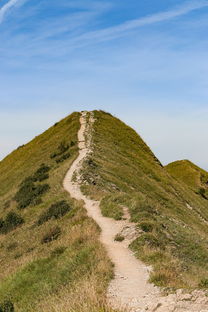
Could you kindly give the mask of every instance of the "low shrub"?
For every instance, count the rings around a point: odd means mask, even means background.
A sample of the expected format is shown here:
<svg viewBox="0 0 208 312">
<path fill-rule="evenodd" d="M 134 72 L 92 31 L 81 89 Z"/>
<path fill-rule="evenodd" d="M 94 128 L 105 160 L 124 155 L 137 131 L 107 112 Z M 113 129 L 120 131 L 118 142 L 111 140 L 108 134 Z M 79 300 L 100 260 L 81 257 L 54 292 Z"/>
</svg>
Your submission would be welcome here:
<svg viewBox="0 0 208 312">
<path fill-rule="evenodd" d="M 58 151 L 56 151 L 50 155 L 51 160 L 52 159 L 57 157 L 65 153 L 69 148 L 70 147 L 69 144 L 64 143 L 66 142 L 61 142 L 58 147 L 57 150 Z"/>
<path fill-rule="evenodd" d="M 205 199 L 207 199 L 206 194 L 206 190 L 204 188 L 200 188 L 198 191 L 198 194 Z"/>
<path fill-rule="evenodd" d="M 60 227 L 56 226 L 52 228 L 43 236 L 43 237 L 41 241 L 42 244 L 51 242 L 58 239 L 58 238 L 61 234 L 61 230 Z"/>
<path fill-rule="evenodd" d="M 119 234 L 116 235 L 114 240 L 120 242 L 121 242 L 125 239 L 124 236 L 123 236 Z"/>
<path fill-rule="evenodd" d="M 44 164 L 42 164 L 38 170 L 34 173 L 33 177 L 33 181 L 35 182 L 39 181 L 40 182 L 44 180 L 49 178 L 49 176 L 48 172 L 50 171 L 50 167 Z"/>
<path fill-rule="evenodd" d="M 35 185 L 33 181 L 32 182 L 31 177 L 29 177 L 22 183 L 19 190 L 16 194 L 14 198 L 17 202 L 18 204 L 17 208 L 19 209 L 23 209 L 31 205 L 36 205 L 40 203 L 40 199 L 43 194 L 47 192 L 50 188 L 51 187 L 47 184 L 43 184 Z"/>
<path fill-rule="evenodd" d="M 38 205 L 42 202 L 40 197 L 50 189 L 50 187 L 48 184 L 38 184 L 34 182 L 41 182 L 44 180 L 49 178 L 49 176 L 48 172 L 50 171 L 50 167 L 44 164 L 42 164 L 32 176 L 29 176 L 21 182 L 19 189 L 14 197 L 14 200 L 18 203 L 17 208 L 19 209 L 23 209 L 31 205 Z"/>
<path fill-rule="evenodd" d="M 14 311 L 14 306 L 12 302 L 9 300 L 8 300 L 4 301 L 4 302 L 0 304 L 0 312 L 14 312 L 15 310 Z"/>
<path fill-rule="evenodd" d="M 39 218 L 37 222 L 38 225 L 40 225 L 47 221 L 51 219 L 58 219 L 60 218 L 70 211 L 71 209 L 70 205 L 64 200 L 63 200 L 61 201 L 60 201 L 51 205 Z"/>
<path fill-rule="evenodd" d="M 204 288 L 208 288 L 208 278 L 203 278 L 205 279 L 202 279 L 199 285 L 199 287 Z"/>
<path fill-rule="evenodd" d="M 152 232 L 153 230 L 153 226 L 154 228 L 153 223 L 146 221 L 142 222 L 139 224 L 140 229 L 145 232 Z"/>
<path fill-rule="evenodd" d="M 69 144 L 66 144 L 63 140 L 58 147 L 58 149 L 59 153 L 63 154 L 64 153 L 69 149 Z"/>
<path fill-rule="evenodd" d="M 70 157 L 72 155 L 69 153 L 67 153 L 65 154 L 60 157 L 56 159 L 56 163 L 60 163 L 64 161 Z"/>
<path fill-rule="evenodd" d="M 1 219 L 0 220 L 0 233 L 5 234 L 15 229 L 24 223 L 24 219 L 19 215 L 14 212 L 9 212 L 6 217 L 5 220 Z"/>
</svg>

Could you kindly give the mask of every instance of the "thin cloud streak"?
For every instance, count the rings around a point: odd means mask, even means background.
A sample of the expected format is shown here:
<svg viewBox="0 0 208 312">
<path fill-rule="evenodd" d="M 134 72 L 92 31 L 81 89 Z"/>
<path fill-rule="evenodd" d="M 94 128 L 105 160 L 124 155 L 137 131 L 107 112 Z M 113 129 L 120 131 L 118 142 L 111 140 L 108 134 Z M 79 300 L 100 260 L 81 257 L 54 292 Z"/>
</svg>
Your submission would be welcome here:
<svg viewBox="0 0 208 312">
<path fill-rule="evenodd" d="M 4 20 L 5 16 L 9 10 L 13 8 L 15 6 L 21 3 L 27 1 L 25 0 L 9 0 L 7 3 L 0 8 L 0 25 Z"/>
<path fill-rule="evenodd" d="M 123 24 L 96 31 L 94 31 L 84 34 L 77 38 L 77 42 L 84 39 L 87 40 L 94 40 L 96 39 L 100 41 L 105 41 L 113 39 L 120 36 L 124 33 L 144 26 L 151 25 L 157 23 L 162 22 L 182 16 L 192 12 L 193 11 L 208 7 L 208 1 L 204 0 L 205 1 L 200 1 L 196 2 L 188 3 L 175 9 L 155 14 L 141 18 L 125 22 Z"/>
<path fill-rule="evenodd" d="M 28 37 L 26 34 L 16 39 L 16 44 L 15 53 L 22 57 L 48 55 L 48 57 L 62 57 L 75 50 L 101 42 L 109 41 L 123 36 L 130 32 L 145 26 L 152 25 L 174 19 L 174 18 L 181 17 L 197 10 L 208 7 L 208 0 L 200 0 L 198 1 L 186 2 L 186 3 L 173 9 L 132 20 L 127 21 L 121 24 L 92 31 L 84 31 L 87 22 L 92 19 L 98 16 L 109 9 L 110 5 L 104 6 L 92 7 L 89 11 L 76 14 L 73 16 L 66 16 L 60 23 L 56 21 L 51 20 L 49 24 L 45 23 L 41 24 L 41 28 L 37 27 L 35 34 Z M 16 3 L 23 0 L 12 0 L 5 5 L 7 9 Z M 9 48 L 6 50 L 7 56 L 13 55 L 13 50 Z M 1 11 L 4 7 L 0 10 L 0 24 L 1 22 Z M 24 45 L 24 52 L 22 49 L 18 49 Z M 62 34 L 64 35 L 64 39 L 60 39 Z M 59 39 L 57 39 L 57 34 L 59 35 Z"/>
<path fill-rule="evenodd" d="M 0 8 L 0 23 L 2 23 L 7 12 L 19 2 L 21 1 L 19 0 L 11 0 L 7 2 L 4 6 Z"/>
</svg>

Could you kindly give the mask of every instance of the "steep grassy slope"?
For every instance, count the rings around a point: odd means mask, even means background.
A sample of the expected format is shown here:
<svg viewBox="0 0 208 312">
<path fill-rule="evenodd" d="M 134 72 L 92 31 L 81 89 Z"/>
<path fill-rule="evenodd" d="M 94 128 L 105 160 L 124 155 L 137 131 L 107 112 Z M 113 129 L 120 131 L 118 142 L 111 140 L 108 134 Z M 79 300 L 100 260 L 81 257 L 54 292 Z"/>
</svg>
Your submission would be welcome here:
<svg viewBox="0 0 208 312">
<path fill-rule="evenodd" d="M 177 161 L 170 164 L 166 166 L 167 171 L 175 178 L 179 181 L 183 182 L 184 183 L 196 192 L 197 192 L 203 196 L 208 197 L 208 172 L 200 168 L 191 162 L 187 160 L 180 160 L 182 161 Z"/>
<path fill-rule="evenodd" d="M 95 123 L 93 129 L 93 153 L 85 163 L 83 171 L 83 184 L 82 188 L 85 193 L 96 199 L 101 199 L 101 207 L 104 215 L 118 219 L 122 218 L 123 206 L 127 206 L 130 210 L 132 221 L 136 222 L 143 233 L 132 243 L 131 247 L 139 258 L 153 266 L 154 270 L 151 276 L 151 281 L 158 285 L 173 287 L 196 287 L 205 286 L 208 281 L 208 242 L 207 238 L 208 230 L 207 224 L 208 220 L 208 202 L 185 185 L 178 182 L 169 175 L 148 147 L 136 133 L 136 132 L 117 119 L 104 112 L 95 111 Z"/>
<path fill-rule="evenodd" d="M 105 290 L 112 273 L 112 267 L 106 256 L 105 252 L 98 241 L 99 230 L 92 220 L 87 217 L 81 202 L 77 202 L 70 198 L 69 194 L 64 191 L 62 184 L 66 172 L 78 154 L 77 141 L 77 133 L 80 126 L 79 121 L 80 113 L 74 113 L 55 125 L 43 134 L 36 138 L 28 144 L 19 148 L 2 161 L 0 163 L 0 282 L 0 304 L 6 300 L 11 301 L 15 307 L 15 311 L 81 311 L 105 311 L 101 306 L 104 301 Z"/>
</svg>

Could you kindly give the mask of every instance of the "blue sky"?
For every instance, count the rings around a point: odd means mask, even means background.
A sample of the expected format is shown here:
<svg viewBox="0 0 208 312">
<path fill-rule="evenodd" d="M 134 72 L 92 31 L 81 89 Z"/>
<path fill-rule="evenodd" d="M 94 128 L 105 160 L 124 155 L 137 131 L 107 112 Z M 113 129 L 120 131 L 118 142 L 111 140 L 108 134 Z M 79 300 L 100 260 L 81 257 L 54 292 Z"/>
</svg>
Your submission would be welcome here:
<svg viewBox="0 0 208 312">
<path fill-rule="evenodd" d="M 208 0 L 187 1 L 179 0 L 147 0 L 143 1 L 133 0 L 124 1 L 116 0 L 97 1 L 89 0 L 47 0 L 0 0 L 0 159 L 16 147 L 26 142 L 72 111 L 103 109 L 114 114 L 136 129 L 164 164 L 174 160 L 188 158 L 204 168 L 208 169 L 208 78 Z"/>
</svg>

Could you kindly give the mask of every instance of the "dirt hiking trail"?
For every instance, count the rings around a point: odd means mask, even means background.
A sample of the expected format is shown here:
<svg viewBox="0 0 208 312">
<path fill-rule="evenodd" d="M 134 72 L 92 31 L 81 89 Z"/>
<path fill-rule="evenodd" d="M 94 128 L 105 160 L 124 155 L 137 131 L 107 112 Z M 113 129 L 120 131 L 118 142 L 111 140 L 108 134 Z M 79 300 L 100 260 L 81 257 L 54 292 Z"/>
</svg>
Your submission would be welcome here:
<svg viewBox="0 0 208 312">
<path fill-rule="evenodd" d="M 148 282 L 150 269 L 143 263 L 137 259 L 128 247 L 131 241 L 135 239 L 136 232 L 134 224 L 130 223 L 128 210 L 124 210 L 125 216 L 125 220 L 118 221 L 102 216 L 98 201 L 92 200 L 81 193 L 79 182 L 74 182 L 73 181 L 73 176 L 76 172 L 77 181 L 79 181 L 80 170 L 85 159 L 91 152 L 91 131 L 94 120 L 93 114 L 91 111 L 89 121 L 87 117 L 87 112 L 82 112 L 80 119 L 81 128 L 78 133 L 79 149 L 79 155 L 67 173 L 63 183 L 64 187 L 70 194 L 75 199 L 84 201 L 88 216 L 94 219 L 101 229 L 100 241 L 105 247 L 111 260 L 115 266 L 115 276 L 109 285 L 107 297 L 111 307 L 122 310 L 136 312 L 142 312 L 147 311 L 156 312 L 172 312 L 174 311 L 181 312 L 185 311 L 190 312 L 208 312 L 208 305 L 197 304 L 193 306 L 192 300 L 193 296 L 189 298 L 187 297 L 183 300 L 184 295 L 181 291 L 175 294 L 164 297 L 161 295 L 159 289 Z M 120 233 L 125 237 L 125 241 L 119 242 L 115 241 L 115 236 Z"/>
</svg>

